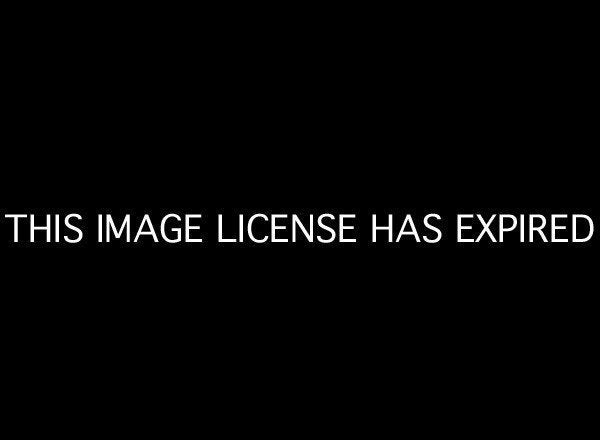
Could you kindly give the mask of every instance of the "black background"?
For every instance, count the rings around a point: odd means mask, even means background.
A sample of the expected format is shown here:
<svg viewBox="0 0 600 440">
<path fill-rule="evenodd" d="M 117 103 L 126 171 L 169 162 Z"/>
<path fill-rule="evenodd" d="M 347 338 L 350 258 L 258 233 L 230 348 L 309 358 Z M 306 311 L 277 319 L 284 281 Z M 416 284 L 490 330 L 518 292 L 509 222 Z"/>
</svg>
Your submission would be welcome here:
<svg viewBox="0 0 600 440">
<path fill-rule="evenodd" d="M 218 15 L 211 11 L 153 15 L 120 13 L 100 20 L 99 12 L 63 22 L 29 12 L 7 34 L 3 63 L 3 109 L 2 212 L 42 213 L 151 212 L 201 213 L 209 218 L 219 212 L 355 212 L 361 214 L 361 244 L 318 247 L 271 246 L 259 248 L 178 247 L 14 246 L 3 240 L 3 324 L 11 413 L 22 416 L 37 408 L 53 426 L 82 420 L 88 426 L 108 427 L 114 421 L 133 420 L 135 426 L 174 430 L 187 421 L 203 426 L 207 419 L 226 429 L 273 428 L 281 422 L 288 433 L 328 420 L 331 430 L 401 428 L 407 419 L 427 430 L 473 428 L 481 421 L 488 430 L 511 429 L 515 422 L 532 421 L 531 427 L 573 428 L 573 413 L 582 421 L 588 412 L 585 398 L 593 392 L 593 342 L 597 335 L 594 275 L 597 241 L 586 245 L 518 246 L 461 246 L 455 243 L 453 219 L 457 213 L 585 213 L 597 219 L 593 154 L 597 94 L 591 30 L 580 17 L 549 20 L 539 15 L 451 11 L 310 14 L 237 10 Z M 365 221 L 373 213 L 440 213 L 447 222 L 444 241 L 438 246 L 371 247 Z"/>
</svg>

